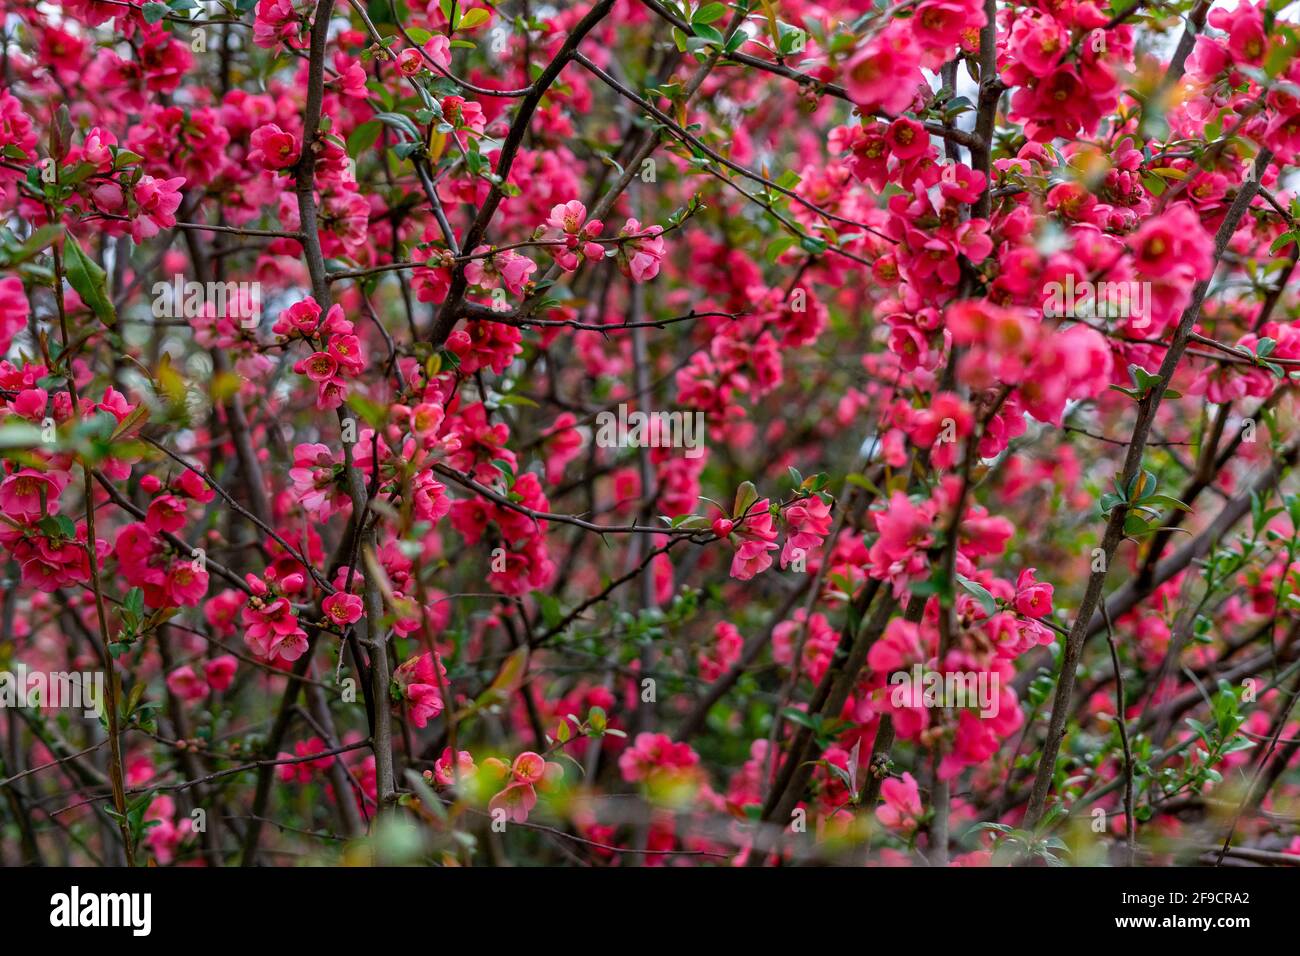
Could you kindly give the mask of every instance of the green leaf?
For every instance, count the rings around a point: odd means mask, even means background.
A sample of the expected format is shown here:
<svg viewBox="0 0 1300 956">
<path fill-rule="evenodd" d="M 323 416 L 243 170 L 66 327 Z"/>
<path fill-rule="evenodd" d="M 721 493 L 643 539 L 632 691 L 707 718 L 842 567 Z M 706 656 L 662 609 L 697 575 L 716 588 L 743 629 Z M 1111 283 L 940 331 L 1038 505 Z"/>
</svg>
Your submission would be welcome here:
<svg viewBox="0 0 1300 956">
<path fill-rule="evenodd" d="M 447 811 L 444 805 L 418 772 L 412 769 L 405 770 L 405 776 L 413 791 L 420 800 L 422 804 L 440 820 L 447 820 Z"/>
<path fill-rule="evenodd" d="M 1161 505 L 1167 507 L 1185 511 L 1190 513 L 1193 510 L 1191 506 L 1170 495 L 1162 494 L 1153 494 L 1143 498 L 1138 504 L 1147 505 Z"/>
<path fill-rule="evenodd" d="M 410 139 L 417 143 L 421 141 L 419 130 L 410 118 L 402 114 L 387 112 L 376 114 L 375 119 L 403 133 Z"/>
<path fill-rule="evenodd" d="M 957 581 L 969 592 L 975 597 L 987 616 L 991 617 L 996 613 L 997 607 L 995 598 L 984 586 L 960 574 L 956 574 Z"/>
<path fill-rule="evenodd" d="M 697 26 L 701 24 L 710 24 L 724 16 L 726 12 L 726 7 L 723 3 L 713 2 L 703 6 L 694 13 L 691 18 L 691 22 L 693 26 Z"/>
<path fill-rule="evenodd" d="M 512 394 L 504 395 L 498 397 L 497 402 L 498 406 L 512 406 L 539 407 L 537 402 L 523 395 Z"/>
<path fill-rule="evenodd" d="M 746 480 L 738 487 L 733 504 L 732 519 L 738 519 L 743 516 L 758 498 L 757 490 L 752 482 Z"/>
<path fill-rule="evenodd" d="M 788 707 L 782 710 L 782 718 L 790 722 L 805 727 L 811 730 L 817 730 L 816 719 L 805 711 L 792 707 Z"/>
<path fill-rule="evenodd" d="M 116 312 L 106 290 L 106 274 L 98 264 L 87 256 L 74 236 L 68 234 L 65 243 L 65 271 L 68 282 L 86 304 L 107 326 L 116 325 Z"/>
<path fill-rule="evenodd" d="M 693 23 L 692 26 L 694 34 L 701 39 L 707 42 L 721 46 L 724 42 L 724 36 L 720 31 L 713 27 L 706 24 L 701 24 Z"/>
<path fill-rule="evenodd" d="M 827 242 L 812 236 L 802 236 L 799 240 L 799 244 L 803 250 L 813 255 L 819 255 L 826 252 L 829 246 Z"/>
<path fill-rule="evenodd" d="M 346 146 L 349 156 L 355 158 L 371 148 L 378 139 L 383 125 L 379 120 L 370 120 L 357 126 L 347 138 Z"/>
<path fill-rule="evenodd" d="M 1144 186 L 1152 193 L 1158 196 L 1164 193 L 1166 189 L 1166 184 L 1164 180 L 1157 176 L 1147 173 L 1143 173 L 1141 177 Z"/>
<path fill-rule="evenodd" d="M 123 606 L 138 617 L 142 617 L 144 613 L 144 592 L 138 587 L 128 591 L 123 602 Z"/>
<path fill-rule="evenodd" d="M 481 8 L 477 8 L 467 11 L 461 18 L 456 28 L 458 30 L 468 30 L 478 26 L 488 21 L 491 15 L 487 9 Z"/>
<path fill-rule="evenodd" d="M 14 422 L 10 424 L 0 425 L 0 450 L 7 449 L 31 448 L 40 444 L 42 439 L 41 430 L 36 426 L 26 422 Z"/>
<path fill-rule="evenodd" d="M 1130 512 L 1125 518 L 1123 530 L 1126 535 L 1133 536 L 1138 536 L 1148 532 L 1150 530 L 1141 515 Z"/>
<path fill-rule="evenodd" d="M 11 268 L 20 264 L 40 254 L 53 242 L 63 234 L 63 226 L 59 224 L 47 224 L 33 231 L 32 235 L 7 257 L 7 265 Z"/>
</svg>

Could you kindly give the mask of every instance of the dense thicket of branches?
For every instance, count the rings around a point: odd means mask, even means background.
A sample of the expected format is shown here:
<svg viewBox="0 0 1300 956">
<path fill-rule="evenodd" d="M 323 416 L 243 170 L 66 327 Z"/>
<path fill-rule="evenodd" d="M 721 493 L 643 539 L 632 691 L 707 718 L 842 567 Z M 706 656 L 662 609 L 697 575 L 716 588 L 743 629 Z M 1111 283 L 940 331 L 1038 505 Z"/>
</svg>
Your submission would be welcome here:
<svg viewBox="0 0 1300 956">
<path fill-rule="evenodd" d="M 1282 3 L 771 0 L 430 1 L 388 0 L 4 0 L 0 110 L 0 863 L 239 864 L 346 861 L 611 865 L 1299 862 L 1300 500 L 1294 495 L 1294 376 L 1300 373 L 1297 207 L 1288 185 L 1300 143 L 1300 30 Z"/>
</svg>

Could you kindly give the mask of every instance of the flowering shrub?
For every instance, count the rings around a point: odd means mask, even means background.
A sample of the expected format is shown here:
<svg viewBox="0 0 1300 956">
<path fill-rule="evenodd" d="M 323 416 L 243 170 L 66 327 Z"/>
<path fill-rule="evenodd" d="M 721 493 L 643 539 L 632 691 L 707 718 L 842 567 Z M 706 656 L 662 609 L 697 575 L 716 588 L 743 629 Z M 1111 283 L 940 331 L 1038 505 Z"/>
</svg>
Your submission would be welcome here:
<svg viewBox="0 0 1300 956">
<path fill-rule="evenodd" d="M 208 10 L 190 0 L 5 0 L 0 97 L 0 791 L 0 861 L 222 866 L 258 862 L 578 863 L 612 865 L 922 864 L 1300 862 L 1300 505 L 1293 383 L 1300 374 L 1300 207 L 1291 191 L 1300 142 L 1300 26 L 1274 1 L 992 0 L 582 0 L 576 4 L 234 0 Z M 73 672 L 107 677 L 90 719 L 14 680 Z"/>
</svg>

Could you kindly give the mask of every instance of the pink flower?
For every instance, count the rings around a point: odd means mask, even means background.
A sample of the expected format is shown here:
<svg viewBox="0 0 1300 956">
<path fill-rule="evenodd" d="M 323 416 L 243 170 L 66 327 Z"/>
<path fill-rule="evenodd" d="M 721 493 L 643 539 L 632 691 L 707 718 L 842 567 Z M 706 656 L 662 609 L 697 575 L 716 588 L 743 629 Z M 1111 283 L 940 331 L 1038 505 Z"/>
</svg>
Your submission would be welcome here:
<svg viewBox="0 0 1300 956">
<path fill-rule="evenodd" d="M 922 79 L 919 69 L 921 51 L 914 39 L 911 27 L 903 21 L 896 20 L 861 46 L 845 64 L 842 79 L 851 100 L 867 113 L 879 109 L 889 113 L 899 113 L 910 104 Z"/>
<path fill-rule="evenodd" d="M 415 48 L 407 47 L 398 54 L 397 61 L 398 70 L 405 76 L 415 76 L 424 69 L 424 59 L 420 51 Z"/>
<path fill-rule="evenodd" d="M 434 478 L 432 472 L 425 471 L 416 475 L 412 481 L 411 493 L 414 515 L 422 521 L 437 522 L 449 512 L 452 503 L 446 492 L 446 487 Z"/>
<path fill-rule="evenodd" d="M 338 371 L 338 362 L 334 356 L 326 352 L 317 351 L 296 363 L 293 367 L 296 373 L 303 374 L 308 378 L 317 383 L 333 380 Z"/>
<path fill-rule="evenodd" d="M 507 785 L 489 800 L 489 812 L 494 814 L 499 810 L 504 811 L 508 820 L 518 823 L 525 822 L 538 800 L 536 789 L 540 786 L 554 785 L 562 776 L 562 768 L 558 763 L 548 762 L 538 753 L 527 751 L 518 755 L 509 768 L 509 779 Z M 493 760 L 494 770 L 501 766 L 500 762 Z"/>
<path fill-rule="evenodd" d="M 1212 10 L 1208 18 L 1211 25 L 1227 34 L 1228 48 L 1236 62 L 1257 66 L 1261 65 L 1271 43 L 1265 32 L 1262 4 L 1241 3 L 1231 10 L 1221 9 Z"/>
<path fill-rule="evenodd" d="M 184 177 L 160 180 L 148 175 L 143 175 L 134 187 L 134 198 L 139 212 L 131 224 L 132 237 L 138 242 L 156 235 L 162 228 L 169 228 L 176 223 L 174 214 L 181 202 L 180 188 L 186 181 Z"/>
<path fill-rule="evenodd" d="M 335 360 L 339 368 L 343 371 L 354 376 L 361 374 L 365 367 L 365 359 L 359 338 L 352 334 L 340 334 L 329 337 L 328 352 Z M 331 308 L 331 314 L 339 307 Z"/>
<path fill-rule="evenodd" d="M 245 627 L 244 641 L 256 655 L 267 661 L 281 660 L 291 662 L 298 659 L 306 652 L 308 643 L 306 634 L 300 626 L 296 615 L 287 599 L 270 595 L 266 586 L 261 580 L 250 574 L 246 579 L 255 592 L 242 611 L 242 620 Z"/>
<path fill-rule="evenodd" d="M 426 41 L 422 48 L 429 56 L 433 62 L 444 69 L 449 69 L 451 64 L 450 38 L 442 34 L 436 34 Z"/>
<path fill-rule="evenodd" d="M 876 808 L 876 817 L 885 826 L 898 830 L 905 835 L 912 833 L 917 827 L 923 812 L 917 783 L 910 773 L 904 772 L 902 779 L 888 778 L 882 784 L 880 792 L 885 804 Z"/>
<path fill-rule="evenodd" d="M 577 236 L 586 219 L 586 208 L 584 204 L 576 199 L 565 203 L 554 205 L 546 222 L 546 225 L 567 235 Z"/>
<path fill-rule="evenodd" d="M 444 411 L 441 406 L 430 402 L 423 402 L 410 410 L 409 427 L 414 434 L 424 437 L 436 438 L 437 433 L 444 419 Z"/>
<path fill-rule="evenodd" d="M 488 807 L 489 811 L 495 818 L 499 810 L 504 812 L 506 820 L 517 823 L 525 823 L 531 811 L 536 805 L 538 798 L 534 787 L 530 784 L 514 781 L 491 798 Z"/>
<path fill-rule="evenodd" d="M 486 122 L 482 109 L 478 103 L 466 100 L 462 97 L 453 95 L 443 98 L 441 105 L 444 119 L 458 130 L 468 130 L 480 134 L 484 132 Z"/>
<path fill-rule="evenodd" d="M 322 603 L 322 607 L 328 619 L 340 627 L 345 627 L 358 621 L 363 615 L 363 602 L 361 597 L 340 591 L 327 597 Z"/>
<path fill-rule="evenodd" d="M 622 273 L 638 282 L 643 282 L 652 279 L 658 274 L 661 262 L 665 255 L 664 241 L 660 236 L 663 230 L 657 224 L 645 228 L 634 218 L 629 218 L 618 236 L 641 236 L 618 244 L 617 251 L 617 260 Z"/>
<path fill-rule="evenodd" d="M 331 378 L 318 383 L 316 407 L 322 410 L 339 408 L 347 398 L 348 390 L 348 384 L 337 378 Z"/>
<path fill-rule="evenodd" d="M 1140 273 L 1151 278 L 1164 277 L 1171 273 L 1188 276 L 1193 280 L 1208 278 L 1213 265 L 1213 240 L 1193 208 L 1185 203 L 1172 205 L 1164 214 L 1146 221 L 1129 240 L 1129 246 L 1133 251 L 1136 267 Z"/>
<path fill-rule="evenodd" d="M 930 146 L 929 135 L 921 124 L 907 117 L 899 117 L 892 122 L 884 138 L 892 154 L 901 160 L 912 159 L 925 153 Z"/>
<path fill-rule="evenodd" d="M 731 622 L 721 621 L 715 625 L 713 632 L 714 641 L 712 646 L 702 649 L 697 659 L 701 678 L 707 681 L 716 681 L 739 659 L 743 646 L 743 639 L 738 629 Z"/>
<path fill-rule="evenodd" d="M 674 742 L 666 734 L 642 732 L 635 739 L 632 745 L 619 756 L 619 767 L 624 780 L 630 782 L 642 782 L 658 777 L 685 777 L 693 775 L 698 767 L 699 757 L 686 742 Z"/>
<path fill-rule="evenodd" d="M 45 418 L 48 402 L 48 394 L 45 389 L 36 388 L 22 390 L 10 403 L 10 410 L 21 417 L 31 422 L 40 422 Z"/>
<path fill-rule="evenodd" d="M 204 680 L 195 674 L 193 668 L 188 665 L 184 665 L 172 671 L 167 677 L 166 684 L 172 694 L 186 701 L 192 701 L 204 698 L 208 693 L 208 687 Z"/>
<path fill-rule="evenodd" d="M 922 645 L 920 631 L 918 625 L 900 618 L 895 618 L 890 620 L 883 635 L 871 647 L 868 653 L 868 663 L 875 672 L 882 675 L 887 675 L 897 671 L 904 670 L 912 664 L 925 661 L 926 653 Z"/>
<path fill-rule="evenodd" d="M 476 771 L 475 763 L 470 752 L 461 750 L 457 752 L 454 769 L 452 759 L 450 747 L 446 747 L 435 762 L 433 776 L 435 782 L 442 786 L 454 786 L 456 776 L 463 780 L 473 775 Z"/>
<path fill-rule="evenodd" d="M 111 147 L 117 146 L 117 138 L 111 133 L 97 126 L 91 128 L 86 134 L 83 140 L 82 151 L 82 160 L 95 166 L 97 172 L 104 173 L 112 169 L 113 161 Z"/>
<path fill-rule="evenodd" d="M 7 352 L 14 336 L 26 327 L 30 309 L 21 278 L 15 274 L 0 279 L 0 356 Z"/>
<path fill-rule="evenodd" d="M 150 504 L 146 516 L 146 525 L 150 531 L 157 533 L 161 531 L 176 532 L 184 526 L 186 515 L 186 503 L 174 495 L 166 494 L 154 499 Z"/>
<path fill-rule="evenodd" d="M 408 711 L 415 727 L 422 728 L 432 719 L 437 717 L 445 708 L 439 687 L 439 673 L 445 682 L 446 670 L 440 659 L 437 663 L 438 672 L 434 671 L 434 658 L 429 652 L 402 663 L 393 676 L 403 699 L 407 702 Z"/>
<path fill-rule="evenodd" d="M 931 400 L 929 405 L 916 413 L 909 431 L 913 441 L 921 447 L 930 448 L 938 444 L 948 446 L 947 450 L 955 458 L 955 447 L 960 440 L 972 432 L 974 425 L 974 415 L 968 403 L 953 392 L 939 392 Z"/>
<path fill-rule="evenodd" d="M 0 150 L 12 146 L 26 156 L 12 156 L 15 161 L 31 161 L 35 157 L 34 151 L 38 138 L 31 119 L 24 111 L 22 103 L 6 89 L 0 91 Z"/>
<path fill-rule="evenodd" d="M 749 580 L 771 566 L 773 559 L 770 552 L 778 549 L 776 542 L 777 534 L 768 499 L 763 499 L 750 506 L 744 519 L 736 523 L 732 533 L 740 539 L 740 543 L 734 555 L 730 571 L 731 576 L 739 580 Z"/>
<path fill-rule="evenodd" d="M 204 504 L 209 503 L 215 499 L 217 493 L 195 472 L 187 469 L 179 474 L 173 482 L 174 487 L 180 492 L 193 500 Z"/>
<path fill-rule="evenodd" d="M 223 692 L 231 686 L 237 670 L 238 660 L 232 655 L 226 654 L 204 662 L 205 679 L 215 692 Z"/>
<path fill-rule="evenodd" d="M 546 458 L 546 478 L 549 483 L 558 484 L 563 480 L 567 464 L 579 457 L 584 444 L 582 433 L 576 428 L 577 418 L 572 412 L 564 412 L 557 416 L 553 424 L 545 429 L 543 433 L 547 439 L 545 444 Z"/>
<path fill-rule="evenodd" d="M 545 225 L 544 238 L 562 243 L 562 245 L 551 245 L 549 249 L 557 264 L 566 271 L 572 271 L 577 268 L 580 256 L 597 262 L 604 257 L 604 248 L 594 240 L 602 232 L 603 224 L 600 220 L 587 221 L 587 209 L 578 199 L 553 206 Z"/>
<path fill-rule="evenodd" d="M 1036 77 L 1045 77 L 1051 74 L 1069 48 L 1069 35 L 1053 16 L 1031 9 L 1015 20 L 1011 30 L 1008 46 L 1015 51 L 1015 59 Z"/>
<path fill-rule="evenodd" d="M 320 323 L 321 307 L 312 297 L 299 301 L 285 309 L 273 327 L 273 331 L 280 335 L 288 335 L 293 332 L 310 335 L 315 333 Z"/>
<path fill-rule="evenodd" d="M 291 168 L 297 163 L 300 153 L 300 147 L 295 136 L 285 131 L 278 124 L 265 124 L 253 132 L 250 138 L 251 148 L 248 155 L 248 161 L 253 164 L 272 171 Z"/>
<path fill-rule="evenodd" d="M 293 484 L 293 490 L 303 508 L 323 520 L 339 510 L 348 499 L 338 480 L 342 472 L 341 455 L 337 459 L 328 446 L 320 443 L 305 443 L 295 446 L 293 454 L 293 464 L 289 471 L 289 477 Z"/>
<path fill-rule="evenodd" d="M 928 50 L 949 50 L 961 41 L 964 33 L 976 31 L 987 22 L 983 7 L 979 0 L 925 0 L 916 7 L 912 18 L 913 34 L 919 44 Z"/>
<path fill-rule="evenodd" d="M 537 267 L 533 261 L 510 250 L 501 251 L 486 255 L 492 247 L 481 245 L 474 250 L 474 255 L 481 257 L 470 260 L 466 265 L 465 274 L 468 282 L 485 289 L 495 289 L 501 282 L 514 295 L 523 295 L 525 285 Z"/>
<path fill-rule="evenodd" d="M 832 629 L 824 614 L 816 613 L 809 617 L 804 609 L 800 607 L 791 619 L 782 621 L 773 628 L 772 647 L 773 659 L 782 666 L 793 669 L 795 662 L 795 649 L 802 639 L 802 654 L 799 664 L 799 670 L 815 683 L 819 683 L 829 666 L 838 643 L 838 633 Z"/>
<path fill-rule="evenodd" d="M 1047 583 L 1035 581 L 1035 568 L 1027 568 L 1019 575 L 1014 603 L 1016 610 L 1026 617 L 1037 619 L 1050 614 L 1052 609 L 1053 586 Z"/>
<path fill-rule="evenodd" d="M 942 195 L 953 202 L 971 204 L 978 200 L 983 192 L 987 180 L 984 174 L 961 163 L 944 166 L 940 186 Z M 988 255 L 988 249 L 974 258 L 978 262 Z"/>
<path fill-rule="evenodd" d="M 165 598 L 168 604 L 179 606 L 198 606 L 206 594 L 208 588 L 209 578 L 207 571 L 195 568 L 189 558 L 182 558 L 173 563 L 167 574 L 164 587 Z"/>
<path fill-rule="evenodd" d="M 785 512 L 788 534 L 781 556 L 780 564 L 783 569 L 792 561 L 800 557 L 805 558 L 820 548 L 830 529 L 830 505 L 817 496 L 811 496 L 788 507 Z"/>
<path fill-rule="evenodd" d="M 59 509 L 59 497 L 68 480 L 65 472 L 44 472 L 29 468 L 23 468 L 0 481 L 0 511 L 13 518 L 38 519 L 46 514 L 56 514 Z"/>
<path fill-rule="evenodd" d="M 546 760 L 534 752 L 528 751 L 518 755 L 512 765 L 511 772 L 515 781 L 530 784 L 535 784 L 541 780 L 546 770 Z"/>
<path fill-rule="evenodd" d="M 294 45 L 306 28 L 306 18 L 298 13 L 292 0 L 258 0 L 253 32 L 254 43 L 259 47 L 268 48 L 278 47 L 283 43 Z"/>
<path fill-rule="evenodd" d="M 302 784 L 310 784 L 315 775 L 329 769 L 335 761 L 335 756 L 331 755 L 313 760 L 302 760 L 292 763 L 281 763 L 277 769 L 277 774 L 282 782 L 294 782 Z M 300 741 L 295 744 L 293 756 L 283 751 L 276 756 L 281 761 L 295 757 L 304 757 L 323 752 L 327 749 L 323 740 L 318 737 L 312 737 L 305 741 Z"/>
<path fill-rule="evenodd" d="M 173 821 L 176 811 L 175 801 L 170 797 L 164 795 L 152 800 L 143 817 L 149 826 L 143 841 L 153 853 L 160 865 L 167 866 L 174 860 L 176 852 L 186 837 L 192 833 L 194 824 L 193 820 L 186 818 L 178 822 Z"/>
</svg>

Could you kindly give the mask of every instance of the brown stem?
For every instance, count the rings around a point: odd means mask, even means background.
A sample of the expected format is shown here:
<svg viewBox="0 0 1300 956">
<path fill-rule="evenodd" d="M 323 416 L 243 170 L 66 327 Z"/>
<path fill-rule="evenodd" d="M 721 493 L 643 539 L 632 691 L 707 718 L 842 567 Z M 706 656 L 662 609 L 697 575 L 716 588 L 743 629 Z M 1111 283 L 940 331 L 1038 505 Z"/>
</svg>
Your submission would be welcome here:
<svg viewBox="0 0 1300 956">
<path fill-rule="evenodd" d="M 1128 511 L 1124 502 L 1112 509 L 1101 543 L 1103 559 L 1100 569 L 1092 573 L 1073 625 L 1066 639 L 1059 681 L 1053 703 L 1053 709 L 1025 818 L 1026 827 L 1033 828 L 1043 816 L 1064 729 L 1083 643 L 1102 595 L 1111 558 L 1123 536 L 1124 521 Z M 1138 416 L 1122 472 L 1121 487 L 1128 488 L 1138 473 L 1156 413 L 1186 348 L 1209 287 L 1208 278 L 1197 283 L 1190 303 L 1184 312 L 1159 370 L 1159 379 L 1139 404 Z M 1216 266 L 1255 193 L 1255 186 L 1272 159 L 1272 152 L 1264 148 L 1256 158 L 1254 175 L 1240 189 L 1215 238 L 1215 262 Z"/>
</svg>

